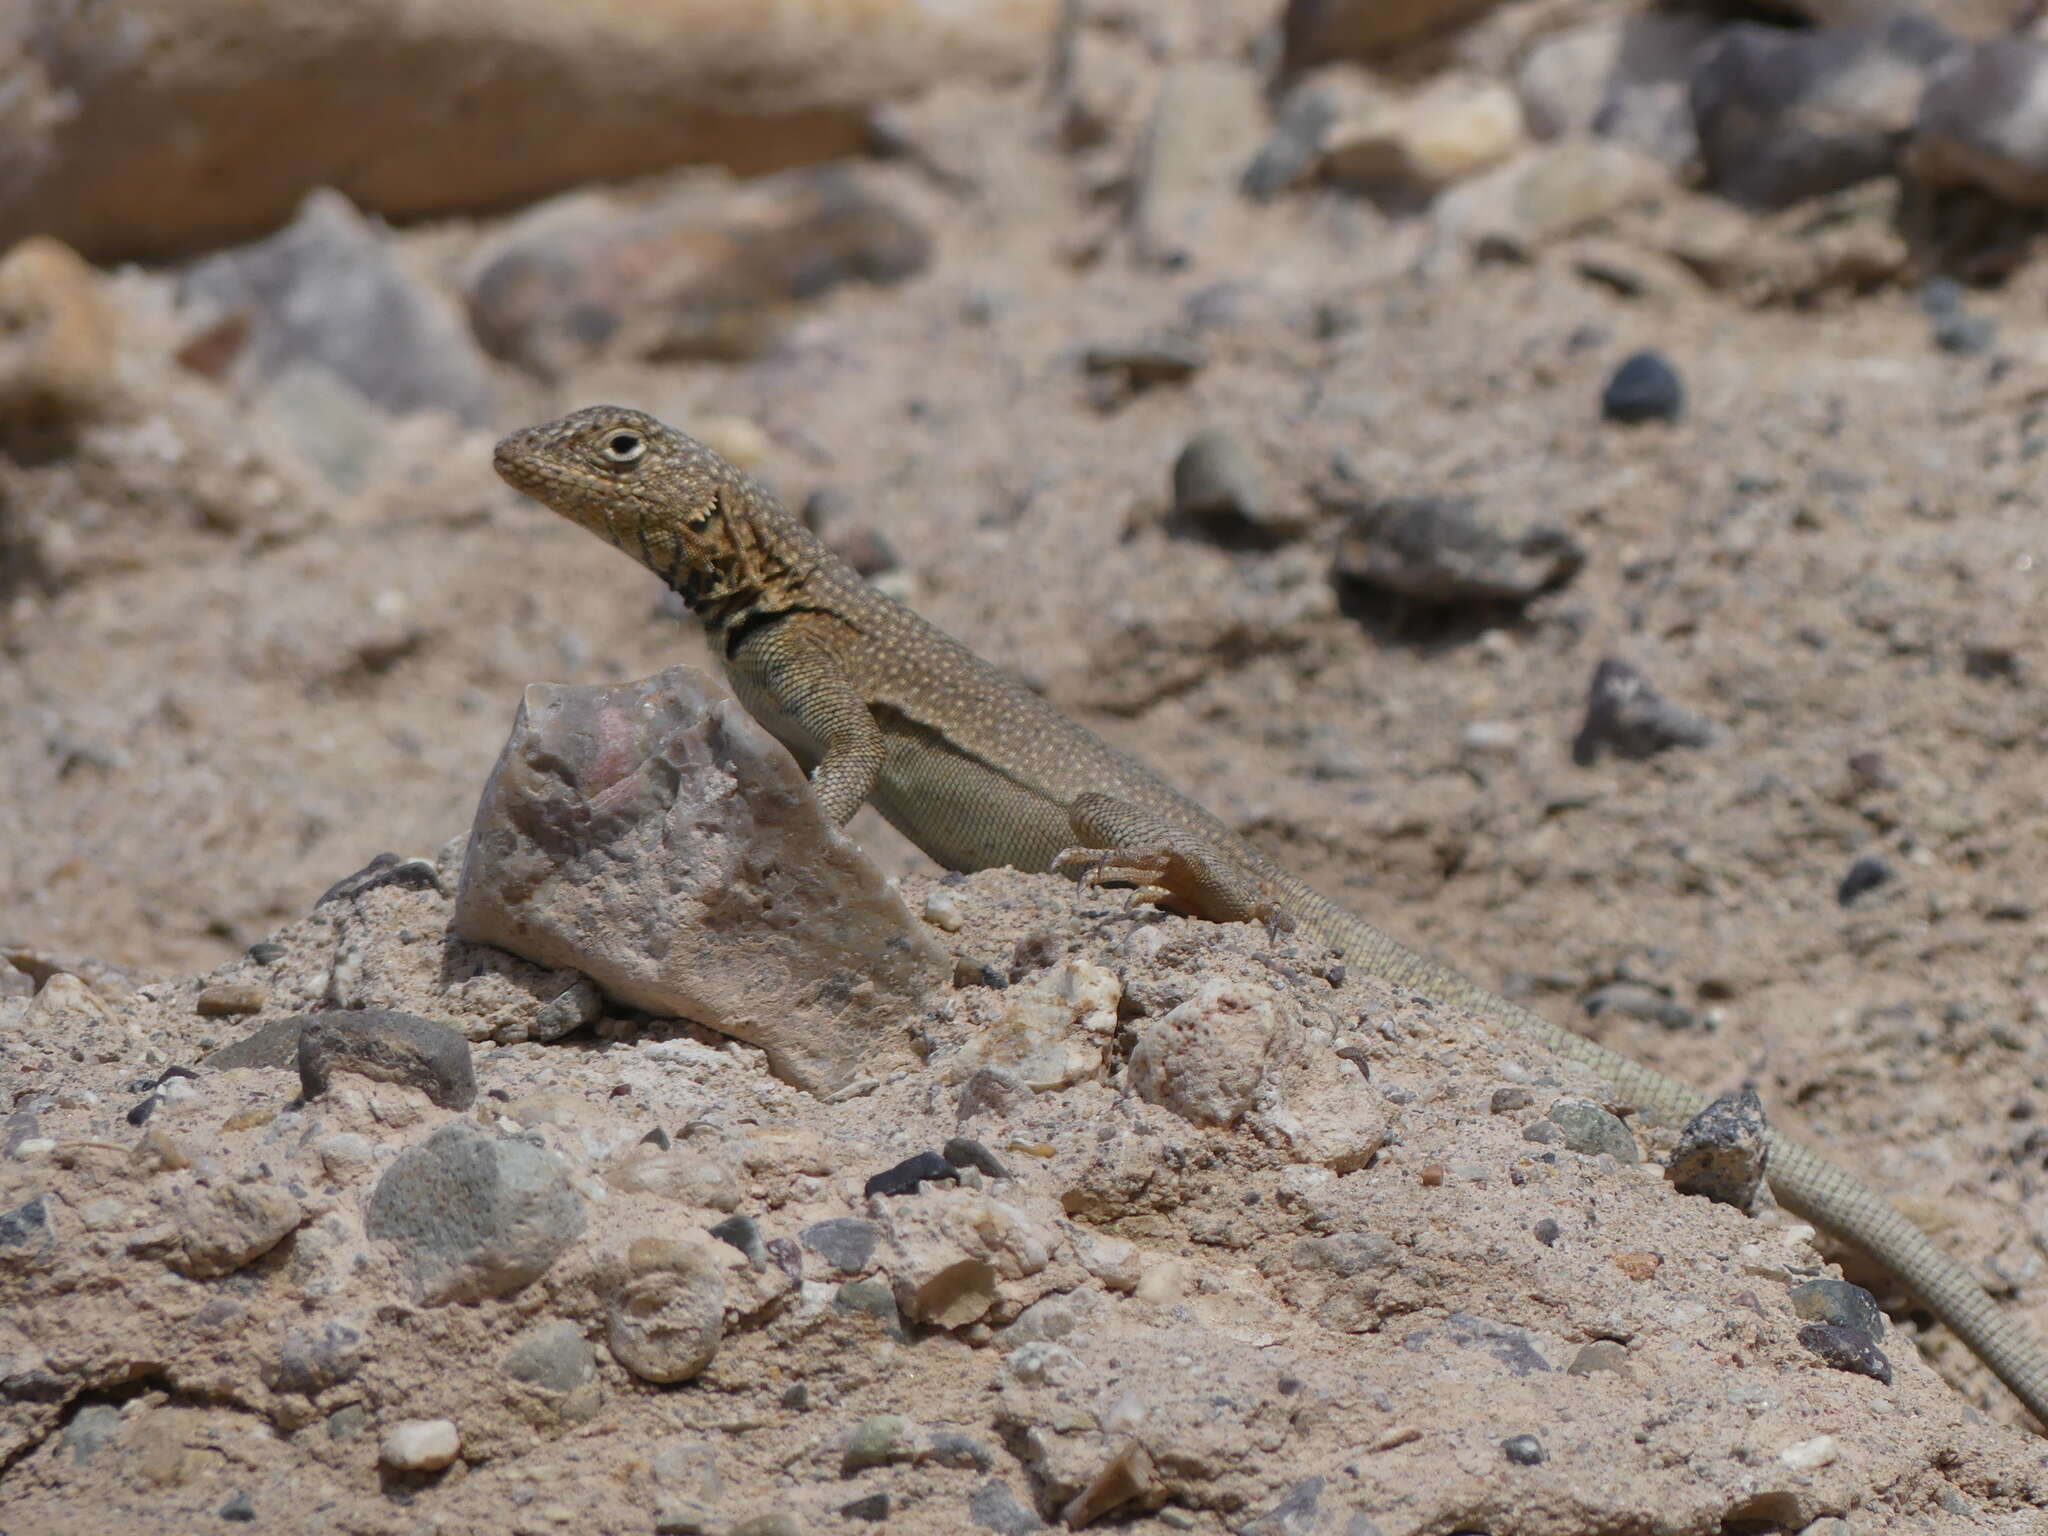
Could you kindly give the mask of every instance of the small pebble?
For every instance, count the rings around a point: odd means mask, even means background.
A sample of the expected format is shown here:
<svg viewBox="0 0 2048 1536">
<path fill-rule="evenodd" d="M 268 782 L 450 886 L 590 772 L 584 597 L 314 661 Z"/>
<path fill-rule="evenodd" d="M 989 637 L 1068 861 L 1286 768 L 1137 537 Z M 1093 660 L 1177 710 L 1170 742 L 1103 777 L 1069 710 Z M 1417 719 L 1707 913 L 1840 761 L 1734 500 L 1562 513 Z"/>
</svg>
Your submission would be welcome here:
<svg viewBox="0 0 2048 1536">
<path fill-rule="evenodd" d="M 708 1228 L 709 1234 L 744 1254 L 756 1269 L 764 1268 L 768 1261 L 768 1254 L 757 1224 L 748 1216 L 734 1215 Z"/>
<path fill-rule="evenodd" d="M 843 1517 L 854 1520 L 878 1522 L 888 1519 L 891 1512 L 891 1497 L 887 1491 L 878 1491 L 840 1506 L 839 1512 Z"/>
<path fill-rule="evenodd" d="M 1802 1346 L 1836 1369 L 1868 1376 L 1888 1386 L 1892 1381 L 1892 1371 L 1888 1360 L 1875 1344 L 1870 1335 L 1861 1329 L 1826 1323 L 1810 1323 L 1799 1329 L 1797 1336 Z"/>
<path fill-rule="evenodd" d="M 196 1011 L 202 1017 L 212 1018 L 248 1015 L 258 1013 L 266 1006 L 268 998 L 267 989 L 259 983 L 243 981 L 214 984 L 202 990 L 196 1000 Z"/>
<path fill-rule="evenodd" d="M 946 1161 L 956 1168 L 975 1168 L 991 1179 L 1007 1179 L 1012 1176 L 1006 1166 L 981 1142 L 969 1137 L 957 1136 L 947 1140 L 942 1149 L 942 1154 Z"/>
<path fill-rule="evenodd" d="M 219 1518 L 225 1521 L 241 1523 L 252 1522 L 256 1519 L 256 1512 L 250 1496 L 247 1492 L 237 1490 L 221 1507 L 218 1512 Z"/>
<path fill-rule="evenodd" d="M 449 1419 L 406 1420 L 394 1426 L 385 1436 L 380 1445 L 380 1461 L 387 1467 L 398 1472 L 421 1472 L 438 1471 L 452 1464 L 460 1450 L 459 1432 L 455 1423 Z"/>
<path fill-rule="evenodd" d="M 1674 421 L 1682 414 L 1685 393 L 1679 373 L 1660 352 L 1645 349 L 1630 356 L 1617 367 L 1602 390 L 1601 407 L 1603 418 L 1614 423 L 1633 425 L 1657 420 Z"/>
<path fill-rule="evenodd" d="M 1688 1121 L 1666 1167 L 1666 1177 L 1680 1193 L 1699 1195 L 1747 1212 L 1753 1206 L 1767 1170 L 1766 1127 L 1762 1102 L 1752 1089 L 1719 1097 Z"/>
<path fill-rule="evenodd" d="M 964 924 L 957 897 L 950 891 L 943 888 L 936 888 L 927 893 L 924 905 L 924 919 L 942 931 L 950 933 L 960 931 Z"/>
<path fill-rule="evenodd" d="M 872 1259 L 879 1236 L 878 1229 L 871 1223 L 855 1218 L 832 1218 L 805 1228 L 801 1235 L 803 1246 L 817 1253 L 844 1274 L 855 1275 L 865 1270 Z"/>
<path fill-rule="evenodd" d="M 841 1459 L 841 1476 L 849 1477 L 864 1469 L 910 1459 L 914 1452 L 908 1421 L 898 1414 L 878 1414 L 862 1420 L 849 1435 Z"/>
<path fill-rule="evenodd" d="M 1842 879 L 1836 893 L 1838 904 L 1844 907 L 1851 906 L 1858 898 L 1892 881 L 1896 874 L 1887 859 L 1873 855 L 1867 855 L 1854 861 Z"/>
<path fill-rule="evenodd" d="M 1813 1471 L 1829 1465 L 1839 1457 L 1840 1445 L 1834 1436 L 1822 1435 L 1789 1446 L 1780 1452 L 1779 1459 L 1786 1465 L 1796 1470 Z"/>
<path fill-rule="evenodd" d="M 1623 1164 L 1633 1165 L 1641 1162 L 1641 1151 L 1633 1135 L 1621 1120 L 1603 1107 L 1586 1098 L 1568 1096 L 1558 1100 L 1547 1113 L 1547 1118 L 1563 1130 L 1567 1149 L 1585 1155 L 1609 1154 Z"/>
<path fill-rule="evenodd" d="M 866 1180 L 863 1191 L 865 1197 L 910 1195 L 915 1193 L 922 1183 L 938 1181 L 958 1182 L 958 1170 L 939 1153 L 926 1150 Z"/>
<path fill-rule="evenodd" d="M 1504 1455 L 1510 1463 L 1523 1466 L 1532 1466 L 1547 1460 L 1547 1453 L 1536 1435 L 1523 1434 L 1511 1437 L 1501 1442 Z"/>
<path fill-rule="evenodd" d="M 1860 1331 L 1873 1341 L 1882 1339 L 1885 1329 L 1884 1316 L 1870 1291 L 1846 1281 L 1824 1277 L 1803 1282 L 1790 1288 L 1788 1295 L 1796 1314 L 1801 1318 Z"/>
</svg>

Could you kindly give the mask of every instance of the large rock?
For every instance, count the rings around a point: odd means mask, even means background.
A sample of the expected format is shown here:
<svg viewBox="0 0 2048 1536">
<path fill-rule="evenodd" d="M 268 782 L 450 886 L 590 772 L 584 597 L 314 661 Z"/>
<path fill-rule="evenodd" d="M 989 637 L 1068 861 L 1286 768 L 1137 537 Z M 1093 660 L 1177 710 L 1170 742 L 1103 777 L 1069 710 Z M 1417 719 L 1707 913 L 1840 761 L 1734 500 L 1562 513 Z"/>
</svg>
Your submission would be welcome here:
<svg viewBox="0 0 2048 1536">
<path fill-rule="evenodd" d="M 1937 70 L 1922 100 L 1910 161 L 1912 173 L 1933 186 L 1970 186 L 2022 207 L 2048 207 L 2048 48 L 2018 37 L 1985 43 L 1956 55 Z"/>
<path fill-rule="evenodd" d="M 1708 182 L 1715 191 L 1751 209 L 1778 209 L 1891 171 L 1920 108 L 1929 73 L 1954 47 L 1947 33 L 1922 18 L 1908 16 L 1872 26 L 1802 33 L 1748 23 L 1733 25 L 1698 55 L 1690 86 L 1693 111 Z"/>
<path fill-rule="evenodd" d="M 92 257 L 169 253 L 254 235 L 281 222 L 312 187 L 333 185 L 363 209 L 407 217 L 518 202 L 586 179 L 622 177 L 698 160 L 752 172 L 858 152 L 870 103 L 939 81 L 1015 76 L 1036 65 L 1049 47 L 1059 0 L 783 0 L 768 6 L 719 0 L 279 0 L 260 5 L 201 0 L 132 0 L 119 6 L 0 4 L 0 246 L 33 231 L 56 234 Z"/>
<path fill-rule="evenodd" d="M 658 1015 L 691 1019 L 762 1047 L 779 1076 L 819 1093 L 911 1063 L 907 1028 L 953 968 L 877 868 L 826 819 L 789 753 L 704 674 L 679 666 L 647 680 L 611 687 L 531 686 L 484 794 L 469 841 L 456 907 L 455 932 L 546 965 L 579 969 L 618 1000 Z"/>
<path fill-rule="evenodd" d="M 1694 55 L 1718 28 L 1714 19 L 1700 14 L 1647 11 L 1625 16 L 1604 17 L 1547 36 L 1532 47 L 1516 73 L 1516 84 L 1530 132 L 1542 140 L 1589 133 L 1638 148 L 1673 166 L 1683 165 L 1698 149 L 1687 91 Z"/>
</svg>

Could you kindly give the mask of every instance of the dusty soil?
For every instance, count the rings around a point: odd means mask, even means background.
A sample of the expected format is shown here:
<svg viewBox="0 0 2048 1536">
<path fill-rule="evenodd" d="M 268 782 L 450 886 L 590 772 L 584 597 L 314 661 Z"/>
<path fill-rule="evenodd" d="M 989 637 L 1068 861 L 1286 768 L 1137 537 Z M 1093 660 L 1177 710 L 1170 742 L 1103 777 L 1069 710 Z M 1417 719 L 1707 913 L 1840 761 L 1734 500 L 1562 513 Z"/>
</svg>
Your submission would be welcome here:
<svg viewBox="0 0 2048 1536">
<path fill-rule="evenodd" d="M 2037 849 L 2048 826 L 2038 402 L 2048 398 L 2048 266 L 1970 298 L 2000 329 L 1989 356 L 1939 351 L 1913 294 L 1893 287 L 1800 309 L 1752 307 L 1668 268 L 1634 297 L 1589 277 L 1570 242 L 1521 262 L 1412 268 L 1419 236 L 1354 199 L 1316 190 L 1238 210 L 1183 270 L 1141 269 L 1116 222 L 1114 180 L 1166 62 L 1202 54 L 1240 60 L 1265 6 L 1106 30 L 1132 101 L 1102 150 L 1063 154 L 1043 85 L 937 93 L 907 113 L 909 131 L 950 174 L 899 159 L 863 172 L 935 235 L 931 270 L 897 289 L 832 294 L 769 355 L 741 363 L 603 367 L 542 387 L 504 373 L 498 427 L 609 398 L 690 428 L 735 419 L 759 428 L 759 472 L 793 503 L 829 486 L 901 554 L 906 600 L 1167 776 L 1335 898 L 1555 1018 L 1705 1087 L 1758 1086 L 1776 1123 L 1862 1171 L 2048 1338 L 2048 902 Z M 462 832 L 525 682 L 638 678 L 704 648 L 652 576 L 493 481 L 487 432 L 426 418 L 402 424 L 372 484 L 346 495 L 280 471 L 281 493 L 209 520 L 176 500 L 181 463 L 99 446 L 124 495 L 92 498 L 75 575 L 0 590 L 0 928 L 22 964 L 91 957 L 146 981 L 226 966 L 383 848 L 427 857 Z M 1496 516 L 1566 528 L 1589 555 L 1574 581 L 1518 611 L 1444 617 L 1362 598 L 1331 578 L 1341 499 L 1405 493 L 1473 494 Z M 1951 1501 L 1911 1482 L 1852 1529 L 2029 1529 L 2021 1470 L 2043 1464 L 2037 1441 L 1960 1424 L 2025 1418 L 1961 1346 L 1903 1306 L 1889 1347 L 1918 1415 L 1948 1415 L 1925 1445 L 1961 1438 L 1977 1480 Z M 1223 548 L 1171 525 L 1169 466 L 1190 434 L 1220 424 L 1261 449 L 1308 530 L 1268 551 Z M 1720 732 L 1707 749 L 1579 767 L 1570 755 L 1594 666 L 1621 656 Z M 24 1042 L 18 1090 L 91 1088 L 116 1127 L 122 1081 L 238 1033 L 236 1021 L 176 1027 L 139 1024 L 126 1058 L 66 1065 Z M 1105 404 L 1080 366 L 1085 349 L 1174 328 L 1198 334 L 1208 360 L 1191 378 Z M 1688 405 L 1679 423 L 1624 429 L 1599 420 L 1600 386 L 1622 356 L 1653 345 L 1682 370 Z M 187 379 L 150 398 L 188 433 L 270 455 L 260 405 L 180 404 L 210 387 Z M 115 282 L 127 349 L 158 358 L 174 342 L 161 273 L 130 271 Z M 19 1473 L 22 1529 L 87 1529 L 45 1449 Z M 448 282 L 489 227 L 452 223 L 393 236 L 415 271 Z M 374 1471 L 341 1457 L 326 1473 L 353 1529 L 415 1529 L 374 1491 Z M 1616 977 L 1651 983 L 1692 1012 L 1683 1028 L 1580 1006 Z M 1565 1529 L 1601 1500 L 1560 1494 L 1554 1526 L 1497 1503 L 1487 1530 Z M 1382 1466 L 1359 1499 L 1389 1535 L 1421 1529 L 1390 1502 L 1401 1477 Z M 790 1467 L 763 1449 L 726 1462 L 725 1484 L 757 1492 Z M 893 870 L 933 871 L 865 812 L 853 829 Z M 1860 856 L 1887 859 L 1895 878 L 1846 907 L 1836 889 Z M 569 1499 L 578 1456 L 603 1457 L 602 1420 L 547 1461 Z M 919 1390 L 969 1392 L 978 1356 L 950 1340 L 956 1359 Z M 536 1083 L 581 1072 L 526 1046 L 516 1068 Z M 898 1405 L 886 1385 L 834 1410 L 841 1419 Z M 514 1506 L 451 1502 L 452 1529 Z M 1935 1390 L 1905 1339 L 1917 1338 L 1954 1397 Z M 859 1111 L 911 1115 L 911 1088 Z M 1489 1440 L 1428 1443 L 1455 1461 Z M 254 1480 L 282 1453 L 243 1451 Z"/>
</svg>

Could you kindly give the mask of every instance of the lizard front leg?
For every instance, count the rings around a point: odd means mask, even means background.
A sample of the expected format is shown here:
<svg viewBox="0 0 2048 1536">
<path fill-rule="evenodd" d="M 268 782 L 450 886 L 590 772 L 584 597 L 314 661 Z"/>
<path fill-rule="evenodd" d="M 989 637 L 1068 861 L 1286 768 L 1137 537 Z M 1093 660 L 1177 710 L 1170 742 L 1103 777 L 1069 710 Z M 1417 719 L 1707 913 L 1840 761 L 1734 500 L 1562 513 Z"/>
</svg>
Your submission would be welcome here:
<svg viewBox="0 0 2048 1536">
<path fill-rule="evenodd" d="M 791 616 L 763 626 L 748 634 L 733 652 L 727 667 L 747 707 L 800 757 L 816 758 L 810 776 L 813 793 L 835 826 L 843 826 L 870 797 L 886 758 L 886 740 L 869 706 L 845 674 L 828 642 L 807 630 L 803 616 Z"/>
<path fill-rule="evenodd" d="M 1055 871 L 1076 871 L 1084 884 L 1130 884 L 1136 899 L 1166 905 L 1211 922 L 1262 922 L 1271 935 L 1296 926 L 1268 878 L 1200 833 L 1117 798 L 1096 792 L 1083 792 L 1070 803 L 1067 814 L 1079 843 L 1054 857 Z"/>
</svg>

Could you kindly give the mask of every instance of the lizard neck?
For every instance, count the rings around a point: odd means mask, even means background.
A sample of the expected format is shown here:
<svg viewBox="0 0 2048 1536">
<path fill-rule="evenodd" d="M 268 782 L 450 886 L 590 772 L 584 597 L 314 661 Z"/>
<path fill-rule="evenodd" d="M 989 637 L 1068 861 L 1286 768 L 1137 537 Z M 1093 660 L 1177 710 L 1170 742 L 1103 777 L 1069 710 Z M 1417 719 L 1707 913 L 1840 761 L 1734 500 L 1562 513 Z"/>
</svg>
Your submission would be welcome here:
<svg viewBox="0 0 2048 1536">
<path fill-rule="evenodd" d="M 838 559 L 802 525 L 758 486 L 745 482 L 729 490 L 724 520 L 725 545 L 716 561 L 682 567 L 670 576 L 671 584 L 724 650 L 740 630 L 761 618 L 815 606 L 812 591 Z"/>
</svg>

